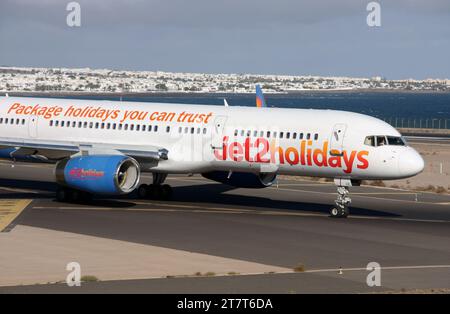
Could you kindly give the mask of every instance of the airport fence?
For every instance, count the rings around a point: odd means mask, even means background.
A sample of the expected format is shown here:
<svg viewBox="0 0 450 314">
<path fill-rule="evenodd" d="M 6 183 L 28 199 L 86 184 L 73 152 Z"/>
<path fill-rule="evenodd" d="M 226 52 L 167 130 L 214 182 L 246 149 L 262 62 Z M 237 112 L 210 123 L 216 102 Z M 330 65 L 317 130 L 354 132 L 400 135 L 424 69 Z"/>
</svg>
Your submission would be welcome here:
<svg viewBox="0 0 450 314">
<path fill-rule="evenodd" d="M 410 118 L 392 117 L 387 118 L 381 118 L 386 122 L 396 128 L 407 128 L 428 129 L 450 129 L 450 119 L 440 118 Z"/>
</svg>

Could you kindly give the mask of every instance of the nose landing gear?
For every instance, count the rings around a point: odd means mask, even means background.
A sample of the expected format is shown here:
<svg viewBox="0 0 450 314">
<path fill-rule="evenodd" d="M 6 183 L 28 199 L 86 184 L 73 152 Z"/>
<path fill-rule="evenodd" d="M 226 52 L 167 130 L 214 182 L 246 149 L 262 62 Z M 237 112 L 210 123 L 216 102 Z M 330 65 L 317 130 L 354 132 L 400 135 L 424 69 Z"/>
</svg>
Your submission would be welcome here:
<svg viewBox="0 0 450 314">
<path fill-rule="evenodd" d="M 349 214 L 349 210 L 348 206 L 349 206 L 351 202 L 351 198 L 349 196 L 349 188 L 346 186 L 338 186 L 337 188 L 338 196 L 335 202 L 336 205 L 332 208 L 330 210 L 330 217 L 337 218 L 346 218 Z"/>
</svg>

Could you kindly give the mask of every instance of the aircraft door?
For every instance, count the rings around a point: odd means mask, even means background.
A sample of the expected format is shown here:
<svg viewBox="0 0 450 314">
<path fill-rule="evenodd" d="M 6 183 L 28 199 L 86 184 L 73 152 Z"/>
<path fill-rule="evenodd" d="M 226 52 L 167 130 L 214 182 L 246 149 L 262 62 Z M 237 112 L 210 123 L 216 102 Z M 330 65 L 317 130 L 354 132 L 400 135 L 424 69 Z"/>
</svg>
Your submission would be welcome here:
<svg viewBox="0 0 450 314">
<path fill-rule="evenodd" d="M 38 116 L 31 116 L 29 119 L 28 125 L 28 129 L 29 137 L 32 138 L 36 138 L 38 134 Z"/>
<path fill-rule="evenodd" d="M 212 134 L 211 147 L 214 149 L 222 149 L 223 147 L 223 140 L 225 125 L 227 120 L 227 116 L 217 116 L 214 121 L 214 129 L 212 130 Z"/>
<path fill-rule="evenodd" d="M 337 156 L 343 156 L 344 140 L 345 134 L 347 126 L 346 124 L 339 123 L 334 125 L 331 136 L 330 143 L 330 155 Z"/>
</svg>

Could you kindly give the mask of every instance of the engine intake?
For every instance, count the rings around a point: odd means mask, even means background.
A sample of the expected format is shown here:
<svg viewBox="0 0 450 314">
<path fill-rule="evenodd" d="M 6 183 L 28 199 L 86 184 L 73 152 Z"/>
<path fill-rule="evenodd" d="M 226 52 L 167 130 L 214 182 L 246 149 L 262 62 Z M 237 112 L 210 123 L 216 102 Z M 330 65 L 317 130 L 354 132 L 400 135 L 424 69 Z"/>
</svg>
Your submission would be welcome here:
<svg viewBox="0 0 450 314">
<path fill-rule="evenodd" d="M 211 171 L 213 172 L 203 173 L 202 176 L 208 179 L 225 184 L 236 187 L 245 188 L 263 188 L 268 187 L 272 185 L 276 178 L 276 173 L 262 173 L 258 174 L 250 173 L 238 172 L 234 172 L 230 173 L 226 171 Z"/>
<path fill-rule="evenodd" d="M 65 159 L 61 161 L 56 165 L 55 174 L 57 183 L 73 188 L 97 194 L 125 194 L 131 192 L 137 187 L 140 177 L 140 168 L 138 163 L 131 157 L 120 155 L 92 155 L 90 156 L 81 156 Z"/>
</svg>

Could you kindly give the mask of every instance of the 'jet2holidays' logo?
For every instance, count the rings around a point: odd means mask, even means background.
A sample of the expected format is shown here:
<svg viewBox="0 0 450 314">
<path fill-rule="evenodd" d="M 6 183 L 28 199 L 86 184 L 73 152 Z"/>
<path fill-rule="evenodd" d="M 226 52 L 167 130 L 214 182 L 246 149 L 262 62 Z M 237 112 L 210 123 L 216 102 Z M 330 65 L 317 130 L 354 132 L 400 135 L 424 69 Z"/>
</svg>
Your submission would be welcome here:
<svg viewBox="0 0 450 314">
<path fill-rule="evenodd" d="M 81 179 L 94 179 L 105 176 L 104 175 L 104 171 L 91 170 L 91 169 L 86 170 L 82 168 L 74 168 L 69 171 L 69 176 L 74 178 Z"/>
<path fill-rule="evenodd" d="M 229 136 L 223 137 L 223 144 L 222 149 L 215 149 L 214 154 L 217 159 L 223 161 L 228 160 L 238 162 L 244 161 L 258 163 L 269 163 L 311 166 L 338 168 L 342 168 L 345 173 L 351 173 L 355 164 L 358 169 L 367 169 L 369 165 L 367 158 L 369 151 L 354 151 L 348 152 L 344 150 L 340 156 L 329 155 L 328 150 L 328 141 L 324 142 L 322 148 L 312 148 L 312 140 L 303 140 L 299 142 L 299 147 L 290 146 L 284 149 L 283 147 L 277 146 L 275 140 L 270 141 L 265 138 L 260 137 L 253 140 L 247 137 L 243 143 L 235 141 L 228 144 Z"/>
</svg>

